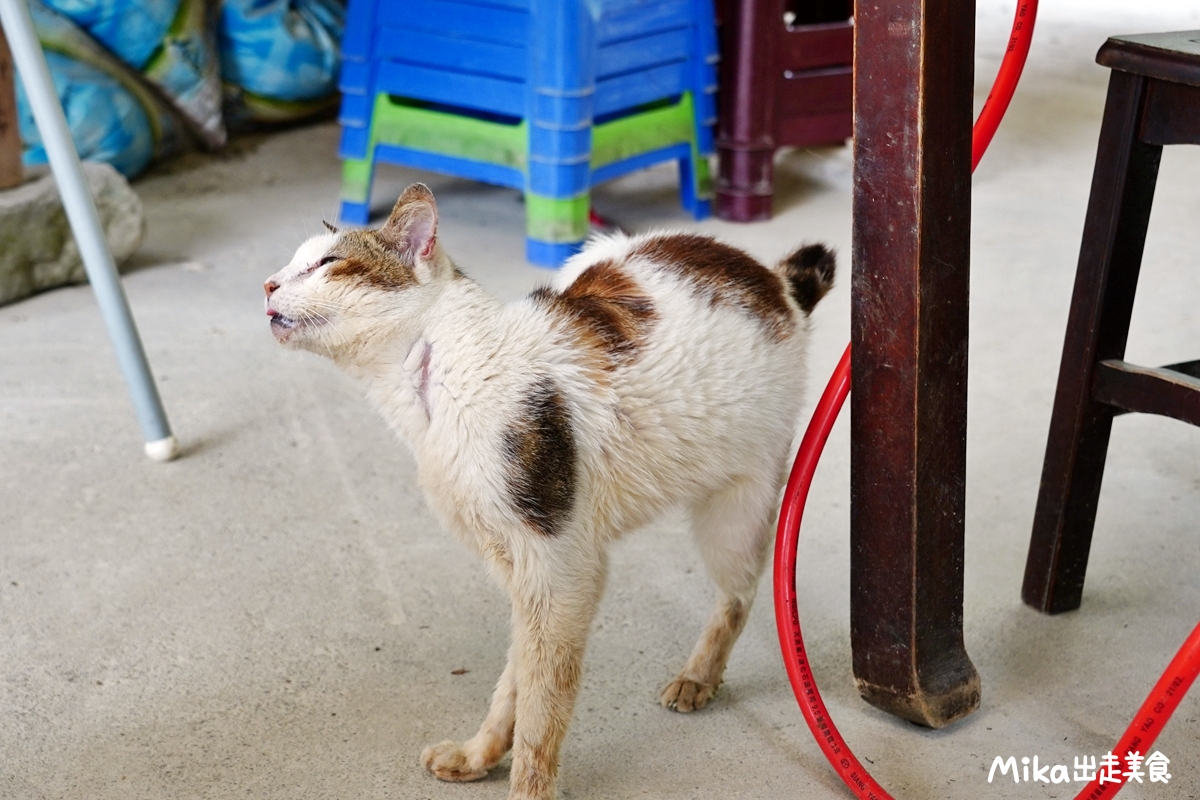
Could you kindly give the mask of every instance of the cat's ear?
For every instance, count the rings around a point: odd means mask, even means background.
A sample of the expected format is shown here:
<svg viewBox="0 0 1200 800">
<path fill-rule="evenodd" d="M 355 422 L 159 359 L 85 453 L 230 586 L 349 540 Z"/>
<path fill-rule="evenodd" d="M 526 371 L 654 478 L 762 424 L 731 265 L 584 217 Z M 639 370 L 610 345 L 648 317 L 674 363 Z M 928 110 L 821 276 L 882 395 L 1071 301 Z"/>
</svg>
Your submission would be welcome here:
<svg viewBox="0 0 1200 800">
<path fill-rule="evenodd" d="M 388 219 L 378 233 L 381 240 L 400 255 L 410 257 L 414 263 L 429 260 L 435 251 L 438 219 L 436 204 L 432 192 L 423 184 L 417 183 L 408 187 L 397 201 Z"/>
</svg>

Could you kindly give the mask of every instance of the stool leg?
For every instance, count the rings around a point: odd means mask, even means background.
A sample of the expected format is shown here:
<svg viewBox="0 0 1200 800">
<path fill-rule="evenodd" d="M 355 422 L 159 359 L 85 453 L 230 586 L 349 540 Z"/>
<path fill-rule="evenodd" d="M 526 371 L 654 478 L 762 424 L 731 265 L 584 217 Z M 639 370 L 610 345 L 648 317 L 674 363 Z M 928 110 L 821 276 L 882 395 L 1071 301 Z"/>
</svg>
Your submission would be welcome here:
<svg viewBox="0 0 1200 800">
<path fill-rule="evenodd" d="M 567 199 L 548 197 L 525 191 L 527 230 L 526 257 L 529 262 L 539 266 L 558 267 L 568 258 L 581 250 L 588 231 L 588 215 L 591 195 L 587 192 Z"/>
<path fill-rule="evenodd" d="M 597 63 L 597 34 L 598 4 L 552 0 L 530 0 L 530 17 L 537 20 L 526 48 L 530 57 L 526 116 L 529 122 L 528 169 L 525 191 L 527 226 L 526 255 L 531 263 L 555 268 L 581 248 L 588 232 L 591 150 Z"/>
<path fill-rule="evenodd" d="M 682 99 L 690 114 L 692 131 L 689 157 L 678 160 L 681 204 L 697 220 L 707 219 L 712 214 L 712 183 L 708 156 L 714 152 L 712 127 L 708 122 L 709 115 L 716 110 L 711 96 L 686 94 Z"/>
<path fill-rule="evenodd" d="M 22 161 L 22 143 L 20 135 L 15 93 L 13 62 L 2 26 L 0 26 L 0 191 L 22 185 L 24 178 L 24 171 Z"/>
<path fill-rule="evenodd" d="M 1102 360 L 1123 357 L 1162 148 L 1137 140 L 1146 80 L 1113 70 L 1109 86 L 1062 359 L 1022 592 L 1024 602 L 1050 615 L 1079 608 L 1114 409 L 1091 399 L 1095 365 Z"/>
<path fill-rule="evenodd" d="M 703 156 L 698 154 L 694 146 L 692 158 L 678 160 L 681 204 L 697 221 L 707 219 L 711 214 L 710 190 L 711 182 L 708 160 Z"/>
<path fill-rule="evenodd" d="M 709 157 L 715 154 L 714 133 L 718 116 L 716 99 L 719 86 L 719 78 L 716 66 L 720 61 L 713 0 L 695 0 L 692 31 L 693 48 L 691 90 L 684 93 L 681 102 L 689 109 L 692 133 L 689 158 L 679 160 L 680 195 L 683 207 L 697 220 L 707 219 L 712 214 L 712 185 Z"/>
<path fill-rule="evenodd" d="M 374 160 L 374 143 L 369 146 L 367 156 L 362 159 L 346 159 L 343 165 L 343 179 L 338 217 L 341 222 L 358 225 L 365 225 L 369 223 L 371 193 L 373 180 Z"/>
<path fill-rule="evenodd" d="M 776 81 L 777 47 L 783 24 L 783 3 L 779 0 L 741 0 L 723 26 L 723 48 L 721 60 L 717 148 L 719 166 L 716 184 L 716 215 L 724 220 L 746 222 L 770 219 L 772 211 Z"/>
</svg>

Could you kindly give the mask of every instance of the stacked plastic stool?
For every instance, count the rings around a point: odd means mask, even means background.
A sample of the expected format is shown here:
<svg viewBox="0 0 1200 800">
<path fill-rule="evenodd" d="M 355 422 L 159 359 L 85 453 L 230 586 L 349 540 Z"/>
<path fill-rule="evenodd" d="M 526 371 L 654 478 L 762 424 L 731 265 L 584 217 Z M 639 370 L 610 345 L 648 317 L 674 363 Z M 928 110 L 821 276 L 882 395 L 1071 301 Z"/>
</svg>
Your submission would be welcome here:
<svg viewBox="0 0 1200 800">
<path fill-rule="evenodd" d="M 707 157 L 713 152 L 717 52 L 712 0 L 350 0 L 343 46 L 340 156 L 344 161 L 340 220 L 355 224 L 367 223 L 375 163 L 383 161 L 520 189 L 526 200 L 528 261 L 554 267 L 579 250 L 588 232 L 589 187 L 659 162 L 678 160 L 682 204 L 698 220 L 709 215 L 710 182 Z"/>
</svg>

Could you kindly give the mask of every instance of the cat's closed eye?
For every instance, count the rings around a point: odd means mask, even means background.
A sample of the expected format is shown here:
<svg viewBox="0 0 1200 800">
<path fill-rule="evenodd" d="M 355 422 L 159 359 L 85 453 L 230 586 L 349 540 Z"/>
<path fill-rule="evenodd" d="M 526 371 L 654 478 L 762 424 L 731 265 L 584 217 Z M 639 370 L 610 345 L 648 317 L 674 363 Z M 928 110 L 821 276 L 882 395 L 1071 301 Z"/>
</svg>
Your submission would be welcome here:
<svg viewBox="0 0 1200 800">
<path fill-rule="evenodd" d="M 319 261 L 313 264 L 299 274 L 302 276 L 307 275 L 322 267 L 334 262 L 340 260 L 340 257 L 335 255 L 327 255 Z"/>
</svg>

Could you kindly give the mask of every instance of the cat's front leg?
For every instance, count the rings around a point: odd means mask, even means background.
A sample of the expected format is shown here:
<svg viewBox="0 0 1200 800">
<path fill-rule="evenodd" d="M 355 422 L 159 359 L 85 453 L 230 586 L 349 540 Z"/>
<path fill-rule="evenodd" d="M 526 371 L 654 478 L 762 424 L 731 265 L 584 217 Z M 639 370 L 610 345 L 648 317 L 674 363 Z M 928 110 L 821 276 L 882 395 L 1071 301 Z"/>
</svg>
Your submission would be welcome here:
<svg viewBox="0 0 1200 800">
<path fill-rule="evenodd" d="M 485 777 L 490 769 L 498 763 L 512 746 L 517 694 L 517 684 L 515 660 L 516 646 L 510 645 L 507 663 L 497 683 L 488 713 L 478 732 L 466 742 L 445 741 L 425 748 L 421 755 L 421 764 L 434 776 L 445 781 L 473 781 Z"/>
<path fill-rule="evenodd" d="M 603 583 L 603 563 L 597 563 L 581 575 L 577 570 L 570 578 L 566 571 L 537 576 L 537 588 L 514 597 L 514 643 L 519 649 L 517 660 L 517 697 L 509 800 L 555 800 L 559 754 L 573 711 L 582 676 L 584 652 L 588 633 Z"/>
</svg>

